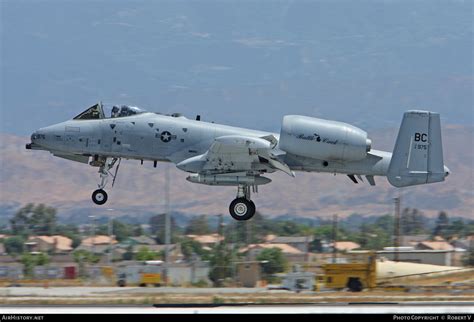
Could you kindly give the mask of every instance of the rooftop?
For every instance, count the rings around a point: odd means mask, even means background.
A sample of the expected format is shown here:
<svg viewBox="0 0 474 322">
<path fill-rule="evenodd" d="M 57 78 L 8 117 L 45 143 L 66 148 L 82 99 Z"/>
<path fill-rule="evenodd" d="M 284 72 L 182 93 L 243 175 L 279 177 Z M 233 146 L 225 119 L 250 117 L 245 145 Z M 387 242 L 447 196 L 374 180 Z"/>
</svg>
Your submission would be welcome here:
<svg viewBox="0 0 474 322">
<path fill-rule="evenodd" d="M 213 244 L 218 243 L 218 242 L 223 240 L 225 238 L 224 237 L 217 234 L 211 234 L 207 235 L 186 235 L 187 237 L 192 239 L 202 244 Z"/>
<path fill-rule="evenodd" d="M 33 243 L 37 240 L 40 240 L 50 245 L 55 247 L 56 250 L 65 251 L 70 251 L 73 249 L 72 246 L 72 240 L 69 238 L 64 236 L 59 235 L 55 235 L 51 236 L 33 236 L 29 237 L 27 244 Z"/>
<path fill-rule="evenodd" d="M 350 251 L 355 249 L 360 248 L 360 245 L 354 242 L 348 241 L 340 241 L 335 243 L 335 248 L 340 251 Z M 330 245 L 333 246 L 334 242 Z"/>
<path fill-rule="evenodd" d="M 95 236 L 94 236 L 83 239 L 81 245 L 87 246 L 96 245 L 109 245 L 110 243 L 115 244 L 118 242 L 115 239 L 115 238 L 104 235 L 97 235 Z"/>
<path fill-rule="evenodd" d="M 271 243 L 281 243 L 285 244 L 296 243 L 308 243 L 313 241 L 313 237 L 311 236 L 275 236 L 275 237 L 269 240 L 267 240 Z"/>
<path fill-rule="evenodd" d="M 417 248 L 425 249 L 438 250 L 446 250 L 451 251 L 449 250 L 454 250 L 454 247 L 447 242 L 445 241 L 426 241 L 418 243 Z"/>
<path fill-rule="evenodd" d="M 279 243 L 271 244 L 266 243 L 262 244 L 251 244 L 246 247 L 240 249 L 239 252 L 245 252 L 249 250 L 256 249 L 267 249 L 276 248 L 280 249 L 283 253 L 290 254 L 302 254 L 303 252 L 296 248 L 287 244 L 277 244 Z"/>
</svg>

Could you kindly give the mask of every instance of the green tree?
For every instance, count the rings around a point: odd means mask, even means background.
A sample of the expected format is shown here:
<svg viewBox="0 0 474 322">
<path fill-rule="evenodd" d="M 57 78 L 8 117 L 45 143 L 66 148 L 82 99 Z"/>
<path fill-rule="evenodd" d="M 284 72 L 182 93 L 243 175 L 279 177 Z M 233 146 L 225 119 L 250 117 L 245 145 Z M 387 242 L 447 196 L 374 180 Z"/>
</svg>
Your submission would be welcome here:
<svg viewBox="0 0 474 322">
<path fill-rule="evenodd" d="M 325 241 L 332 242 L 333 238 L 333 224 L 325 224 L 312 229 L 313 233 L 313 242 L 309 244 L 310 251 L 321 252 L 322 250 L 322 242 Z M 339 224 L 337 231 L 337 240 L 353 241 L 357 241 L 353 234 L 348 231 Z"/>
<path fill-rule="evenodd" d="M 72 234 L 76 235 L 80 233 L 79 232 L 78 226 L 77 226 L 73 224 L 57 224 L 55 230 L 55 234 L 67 236 L 68 234 Z"/>
<path fill-rule="evenodd" d="M 35 234 L 36 235 L 50 235 L 54 234 L 56 225 L 56 210 L 43 204 L 35 205 L 30 203 L 18 210 L 10 221 L 11 229 L 13 234 L 27 236 Z"/>
<path fill-rule="evenodd" d="M 214 287 L 219 287 L 223 285 L 224 280 L 229 277 L 232 277 L 233 272 L 232 267 L 232 259 L 236 258 L 236 254 L 234 254 L 232 249 L 226 246 L 227 245 L 223 242 L 215 245 L 212 250 L 209 259 L 210 263 L 210 267 L 209 278 L 213 283 Z"/>
<path fill-rule="evenodd" d="M 85 250 L 77 250 L 73 252 L 73 258 L 76 263 L 80 263 L 81 262 L 95 264 L 99 262 L 101 257 L 89 251 Z"/>
<path fill-rule="evenodd" d="M 133 226 L 122 222 L 117 220 L 113 220 L 112 223 L 113 234 L 118 242 L 120 242 L 124 240 L 133 235 Z"/>
<path fill-rule="evenodd" d="M 205 215 L 199 215 L 201 216 L 194 217 L 191 219 L 185 229 L 185 234 L 205 235 L 211 233 L 211 230 L 209 226 L 209 222 L 207 216 Z"/>
<path fill-rule="evenodd" d="M 144 233 L 142 226 L 139 224 L 137 224 L 132 227 L 132 235 L 135 236 L 142 236 Z"/>
<path fill-rule="evenodd" d="M 265 218 L 261 213 L 257 211 L 253 217 L 253 218 L 247 221 L 238 221 L 232 220 L 231 224 L 227 225 L 224 230 L 224 234 L 228 243 L 246 244 L 250 244 L 259 243 L 263 242 L 266 235 L 274 232 L 274 228 L 275 224 L 274 222 Z"/>
<path fill-rule="evenodd" d="M 25 240 L 20 236 L 14 236 L 8 238 L 4 240 L 4 244 L 6 252 L 10 255 L 15 255 L 22 254 L 24 251 L 24 246 Z"/>
<path fill-rule="evenodd" d="M 44 204 L 40 204 L 33 208 L 33 212 L 30 218 L 32 225 L 34 226 L 33 231 L 38 235 L 54 235 L 55 227 L 57 223 L 56 213 L 56 209 L 52 207 L 45 206 Z"/>
<path fill-rule="evenodd" d="M 356 237 L 355 241 L 360 244 L 363 249 L 375 250 L 379 250 L 391 245 L 391 234 L 385 230 L 378 227 L 376 223 L 374 224 L 365 224 L 361 225 L 360 230 Z"/>
<path fill-rule="evenodd" d="M 374 224 L 377 227 L 385 231 L 390 233 L 393 232 L 394 228 L 394 219 L 392 215 L 387 215 L 384 215 L 377 218 Z"/>
<path fill-rule="evenodd" d="M 128 237 L 135 236 L 136 226 L 129 224 L 123 222 L 118 220 L 112 220 L 112 234 L 115 236 L 116 240 L 120 242 L 128 238 Z M 110 231 L 110 223 L 105 223 L 95 228 L 95 235 L 109 235 Z"/>
<path fill-rule="evenodd" d="M 21 235 L 28 236 L 30 232 L 29 227 L 30 229 L 30 215 L 34 206 L 34 204 L 30 203 L 18 210 L 10 220 L 11 230 L 14 235 Z"/>
<path fill-rule="evenodd" d="M 50 259 L 48 255 L 44 253 L 40 253 L 36 255 L 35 256 L 35 265 L 40 266 L 47 265 L 50 261 Z"/>
<path fill-rule="evenodd" d="M 302 225 L 298 224 L 293 221 L 278 221 L 276 225 L 276 229 L 275 233 L 282 236 L 287 236 L 304 235 L 305 232 L 304 225 Z"/>
<path fill-rule="evenodd" d="M 449 237 L 455 236 L 455 235 L 459 237 L 464 235 L 464 231 L 465 231 L 467 226 L 465 222 L 461 219 L 456 219 L 452 220 L 448 227 L 448 231 Z"/>
<path fill-rule="evenodd" d="M 140 247 L 135 257 L 136 260 L 140 261 L 144 261 L 155 260 L 159 258 L 158 254 L 152 251 L 147 247 L 145 246 L 141 246 L 143 247 Z"/>
<path fill-rule="evenodd" d="M 36 266 L 41 266 L 46 265 L 48 264 L 50 260 L 47 254 L 43 253 L 41 253 L 33 255 L 29 253 L 23 253 L 21 257 L 20 261 L 24 266 L 24 274 L 27 276 L 31 276 L 33 272 L 33 268 Z"/>
<path fill-rule="evenodd" d="M 24 275 L 29 277 L 32 276 L 33 270 L 34 265 L 35 267 L 35 260 L 33 256 L 29 253 L 24 253 L 21 257 L 20 261 L 23 265 L 23 269 Z"/>
<path fill-rule="evenodd" d="M 249 222 L 249 228 L 247 231 L 250 235 L 250 243 L 260 243 L 264 241 L 265 237 L 269 234 L 274 232 L 275 223 L 265 217 L 259 212 L 257 211 L 254 216 Z"/>
<path fill-rule="evenodd" d="M 127 248 L 126 252 L 123 255 L 123 260 L 132 260 L 133 258 L 133 246 L 131 245 L 130 244 Z"/>
<path fill-rule="evenodd" d="M 230 224 L 225 227 L 224 231 L 225 231 L 224 235 L 226 236 L 226 241 L 230 243 L 242 244 L 246 244 L 247 242 L 248 225 L 250 225 L 251 220 L 245 221 L 237 221 L 233 220 Z"/>
<path fill-rule="evenodd" d="M 181 251 L 185 259 L 186 260 L 190 260 L 194 254 L 198 255 L 204 260 L 209 260 L 209 255 L 210 255 L 209 251 L 204 250 L 201 244 L 198 242 L 188 238 L 184 238 L 180 243 L 181 249 Z"/>
<path fill-rule="evenodd" d="M 428 232 L 426 228 L 428 221 L 422 214 L 419 210 L 415 208 L 416 209 L 405 208 L 402 212 L 400 220 L 400 230 L 401 234 L 406 235 L 414 235 Z"/>
<path fill-rule="evenodd" d="M 149 221 L 151 233 L 156 236 L 156 240 L 158 244 L 165 244 L 165 214 L 160 214 L 151 217 Z M 170 216 L 171 236 L 171 243 L 175 243 L 178 237 L 179 230 L 172 215 Z"/>
<path fill-rule="evenodd" d="M 316 239 L 325 240 L 329 241 L 333 239 L 333 226 L 331 225 L 322 225 L 320 226 L 315 228 L 314 231 L 314 238 Z M 337 233 L 337 234 L 339 237 L 342 232 L 340 226 Z"/>
<path fill-rule="evenodd" d="M 446 237 L 447 233 L 448 233 L 449 219 L 447 213 L 443 211 L 441 211 L 438 216 L 435 227 L 433 231 L 433 236 L 439 236 Z"/>
<path fill-rule="evenodd" d="M 284 272 L 287 268 L 288 264 L 287 260 L 280 249 L 276 248 L 268 248 L 261 251 L 261 253 L 257 256 L 257 260 L 262 261 L 262 270 L 264 274 L 264 278 L 268 281 L 273 281 L 272 275 L 276 273 Z"/>
<path fill-rule="evenodd" d="M 99 262 L 101 258 L 97 255 L 92 253 L 86 250 L 77 250 L 73 252 L 73 258 L 74 260 L 78 265 L 79 276 L 84 276 L 85 274 L 85 265 L 88 264 L 94 264 Z"/>
</svg>

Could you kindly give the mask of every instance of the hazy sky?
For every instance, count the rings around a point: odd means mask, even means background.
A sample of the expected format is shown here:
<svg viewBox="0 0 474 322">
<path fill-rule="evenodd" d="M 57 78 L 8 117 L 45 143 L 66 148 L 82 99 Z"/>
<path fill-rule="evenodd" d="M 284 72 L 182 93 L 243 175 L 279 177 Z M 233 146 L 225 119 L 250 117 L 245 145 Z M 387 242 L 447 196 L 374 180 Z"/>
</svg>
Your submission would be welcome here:
<svg viewBox="0 0 474 322">
<path fill-rule="evenodd" d="M 398 126 L 403 111 L 412 108 L 430 109 L 442 113 L 443 123 L 473 124 L 473 1 L 467 1 L 127 1 L 35 1 L 1 0 L 1 97 L 0 132 L 27 135 L 37 128 L 68 119 L 98 101 L 137 105 L 153 111 L 181 112 L 190 117 L 201 114 L 203 119 L 240 126 L 278 131 L 282 116 L 286 114 L 301 114 L 350 122 L 365 128 Z"/>
</svg>

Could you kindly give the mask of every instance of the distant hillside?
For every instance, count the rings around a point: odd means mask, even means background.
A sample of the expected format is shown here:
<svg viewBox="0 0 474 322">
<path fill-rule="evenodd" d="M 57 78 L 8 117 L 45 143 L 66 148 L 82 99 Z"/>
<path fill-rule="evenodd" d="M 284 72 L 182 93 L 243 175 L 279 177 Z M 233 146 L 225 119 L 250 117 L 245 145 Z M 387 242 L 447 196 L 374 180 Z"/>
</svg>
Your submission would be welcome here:
<svg viewBox="0 0 474 322">
<path fill-rule="evenodd" d="M 90 199 L 91 192 L 96 188 L 98 181 L 97 168 L 57 158 L 44 151 L 28 151 L 23 148 L 28 138 L 0 134 L 1 157 L 0 188 L 0 217 L 4 218 L 21 205 L 29 202 L 44 203 L 57 207 L 61 216 L 75 221 L 90 214 L 107 214 L 106 208 L 113 208 L 115 214 L 134 216 L 141 214 L 146 217 L 164 210 L 163 203 L 164 188 L 163 164 L 155 170 L 150 162 L 142 166 L 137 161 L 126 161 L 122 163 L 114 189 L 108 188 L 109 202 L 103 207 L 95 206 Z M 284 174 L 269 175 L 274 182 L 260 188 L 259 194 L 254 194 L 254 200 L 262 214 L 269 216 L 291 215 L 306 217 L 326 217 L 336 213 L 343 215 L 355 213 L 371 215 L 391 212 L 393 208 L 393 199 L 397 194 L 397 190 L 389 185 L 385 178 L 376 178 L 377 186 L 373 188 L 366 183 L 355 185 L 344 175 L 298 173 L 294 179 Z M 447 126 L 443 130 L 445 161 L 452 172 L 446 182 L 403 189 L 402 207 L 416 207 L 430 216 L 444 209 L 452 216 L 472 217 L 474 207 L 473 170 L 473 127 L 459 126 Z M 211 187 L 190 183 L 185 180 L 186 174 L 172 167 L 171 200 L 173 211 L 184 214 L 227 214 L 230 201 L 235 197 L 235 187 Z M 397 130 L 390 129 L 369 134 L 374 143 L 374 148 L 392 150 Z"/>
</svg>

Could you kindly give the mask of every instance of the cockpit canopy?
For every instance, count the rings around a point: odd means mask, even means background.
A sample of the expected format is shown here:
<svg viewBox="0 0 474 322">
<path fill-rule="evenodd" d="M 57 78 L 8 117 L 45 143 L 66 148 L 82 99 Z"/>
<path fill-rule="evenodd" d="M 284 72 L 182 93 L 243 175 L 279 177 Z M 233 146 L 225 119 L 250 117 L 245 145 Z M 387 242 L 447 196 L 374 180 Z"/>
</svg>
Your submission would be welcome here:
<svg viewBox="0 0 474 322">
<path fill-rule="evenodd" d="M 114 106 L 103 105 L 102 103 L 98 103 L 89 108 L 75 117 L 74 116 L 74 120 L 84 120 L 101 119 L 112 118 L 125 117 L 145 113 L 146 111 L 137 107 L 133 106 L 123 105 L 112 105 Z"/>
</svg>

